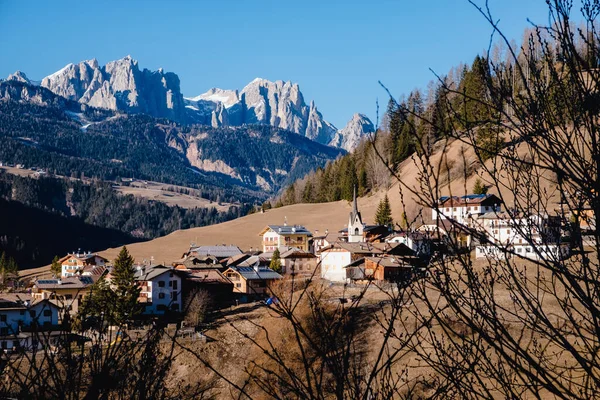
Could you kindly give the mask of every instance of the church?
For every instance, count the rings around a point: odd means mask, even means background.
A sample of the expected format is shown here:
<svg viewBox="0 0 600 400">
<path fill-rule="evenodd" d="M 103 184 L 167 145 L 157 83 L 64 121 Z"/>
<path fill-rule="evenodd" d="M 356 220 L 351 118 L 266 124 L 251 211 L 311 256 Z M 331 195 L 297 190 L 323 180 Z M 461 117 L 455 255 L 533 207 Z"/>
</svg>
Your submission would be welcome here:
<svg viewBox="0 0 600 400">
<path fill-rule="evenodd" d="M 354 188 L 352 211 L 350 213 L 347 227 L 339 231 L 341 235 L 340 240 L 350 243 L 359 243 L 363 242 L 376 243 L 383 242 L 385 237 L 391 234 L 390 227 L 383 225 L 367 225 L 363 223 L 361 214 L 358 208 L 356 192 L 356 188 Z"/>
</svg>

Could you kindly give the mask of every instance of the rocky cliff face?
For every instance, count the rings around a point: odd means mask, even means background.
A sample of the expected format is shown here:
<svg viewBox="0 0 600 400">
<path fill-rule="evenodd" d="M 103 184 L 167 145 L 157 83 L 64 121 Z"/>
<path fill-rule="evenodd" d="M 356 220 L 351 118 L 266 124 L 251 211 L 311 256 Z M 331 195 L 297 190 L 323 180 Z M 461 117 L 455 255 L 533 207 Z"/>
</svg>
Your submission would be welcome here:
<svg viewBox="0 0 600 400">
<path fill-rule="evenodd" d="M 364 114 L 354 114 L 352 118 L 342 130 L 337 131 L 335 135 L 329 144 L 331 146 L 341 148 L 348 151 L 353 150 L 364 139 L 371 133 L 376 131 L 373 124 Z"/>
<path fill-rule="evenodd" d="M 239 126 L 245 124 L 263 124 L 291 131 L 320 143 L 342 148 L 349 151 L 358 143 L 365 133 L 372 131 L 372 123 L 362 114 L 359 122 L 350 123 L 344 130 L 340 131 L 332 124 L 325 120 L 313 101 L 307 106 L 300 90 L 299 85 L 291 82 L 277 81 L 273 82 L 258 78 L 251 82 L 239 92 L 231 90 L 214 89 L 193 98 L 184 98 L 191 120 L 216 127 L 229 126 Z"/>
<path fill-rule="evenodd" d="M 140 70 L 137 61 L 128 56 L 122 59 L 110 62 L 101 67 L 95 59 L 84 61 L 78 64 L 70 64 L 58 71 L 44 78 L 41 83 L 42 86 L 65 98 L 95 107 L 134 113 L 146 113 L 153 116 L 181 121 L 185 114 L 183 97 L 180 91 L 180 84 L 178 76 L 173 73 L 165 73 L 161 70 L 156 71 Z"/>
<path fill-rule="evenodd" d="M 26 75 L 26 74 L 21 71 L 17 71 L 13 74 L 10 74 L 7 79 L 7 81 L 15 81 L 28 84 L 39 84 L 39 82 L 32 82 Z"/>
<path fill-rule="evenodd" d="M 182 123 L 196 123 L 214 127 L 241 126 L 247 124 L 268 125 L 293 132 L 322 144 L 352 150 L 364 135 L 373 130 L 373 125 L 363 114 L 358 119 L 356 114 L 346 127 L 340 131 L 332 124 L 326 121 L 313 102 L 307 104 L 297 83 L 269 80 L 257 78 L 244 87 L 241 91 L 214 88 L 196 97 L 184 98 L 180 90 L 180 82 L 177 74 L 140 69 L 137 61 L 128 56 L 102 66 L 94 59 L 68 65 L 43 79 L 41 86 L 69 100 L 94 107 L 130 113 L 144 113 L 155 117 L 166 118 Z M 18 71 L 8 79 L 28 84 L 36 84 Z"/>
</svg>

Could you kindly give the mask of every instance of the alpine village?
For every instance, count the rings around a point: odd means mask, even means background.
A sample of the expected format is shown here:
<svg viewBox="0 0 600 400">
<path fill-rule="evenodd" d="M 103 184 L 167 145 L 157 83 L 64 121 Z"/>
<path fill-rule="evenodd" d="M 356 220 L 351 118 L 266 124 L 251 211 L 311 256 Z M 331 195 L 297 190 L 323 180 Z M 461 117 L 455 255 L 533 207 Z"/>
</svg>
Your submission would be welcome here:
<svg viewBox="0 0 600 400">
<path fill-rule="evenodd" d="M 471 62 L 436 72 L 428 85 L 396 95 L 375 77 L 378 96 L 376 120 L 356 112 L 341 130 L 326 120 L 313 101 L 306 102 L 297 82 L 256 78 L 240 90 L 213 88 L 195 97 L 184 97 L 178 74 L 143 68 L 131 55 L 102 65 L 96 58 L 71 64 L 36 81 L 19 70 L 0 80 L 0 398 L 47 399 L 431 399 L 600 399 L 600 273 L 597 221 L 600 186 L 600 35 L 597 29 L 598 1 L 539 1 L 546 19 L 505 35 L 492 10 L 514 19 L 517 12 L 495 1 L 465 3 L 493 37 L 479 42 L 486 50 L 468 52 Z M 340 94 L 334 109 L 353 105 Z M 178 6 L 197 11 L 198 5 L 184 2 Z M 366 5 L 345 5 L 358 14 Z M 311 95 L 318 97 L 321 89 L 311 85 Z M 473 28 L 473 40 L 484 32 Z"/>
</svg>

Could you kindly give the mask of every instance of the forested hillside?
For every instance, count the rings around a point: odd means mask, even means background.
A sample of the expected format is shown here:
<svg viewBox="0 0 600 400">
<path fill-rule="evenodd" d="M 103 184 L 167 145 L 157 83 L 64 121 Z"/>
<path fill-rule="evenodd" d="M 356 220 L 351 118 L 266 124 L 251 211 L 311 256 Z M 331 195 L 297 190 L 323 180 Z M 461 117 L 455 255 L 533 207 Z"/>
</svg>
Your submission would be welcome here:
<svg viewBox="0 0 600 400">
<path fill-rule="evenodd" d="M 22 82 L 0 82 L 0 128 L 0 162 L 43 168 L 60 175 L 112 180 L 129 177 L 191 187 L 200 190 L 204 197 L 214 201 L 237 202 L 253 202 L 264 199 L 308 172 L 345 152 L 319 144 L 294 133 L 269 126 L 252 125 L 233 128 L 214 128 L 198 125 L 187 126 L 141 114 L 125 115 L 83 106 L 81 112 L 70 102 L 49 93 L 46 89 L 29 86 Z M 33 94 L 24 99 L 16 96 L 30 89 Z"/>
<path fill-rule="evenodd" d="M 214 208 L 200 208 L 186 209 L 130 195 L 118 195 L 108 183 L 85 184 L 80 181 L 51 178 L 27 178 L 0 172 L 0 197 L 3 209 L 2 224 L 4 229 L 0 234 L 0 249 L 16 259 L 21 267 L 31 267 L 50 262 L 54 252 L 64 252 L 66 247 L 79 247 L 89 250 L 100 249 L 126 243 L 160 237 L 179 229 L 208 225 L 236 218 L 247 213 L 248 205 L 232 207 L 226 212 L 219 212 Z M 45 238 L 39 235 L 40 228 L 50 236 Z M 77 230 L 83 231 L 79 239 Z"/>
<path fill-rule="evenodd" d="M 506 48 L 500 44 L 495 44 L 489 54 L 477 55 L 469 66 L 461 64 L 452 68 L 447 74 L 429 82 L 425 91 L 417 89 L 396 99 L 391 96 L 381 125 L 375 134 L 353 152 L 333 161 L 300 179 L 285 189 L 275 201 L 276 205 L 285 205 L 303 202 L 322 202 L 351 199 L 353 187 L 357 185 L 359 194 L 363 195 L 377 189 L 388 188 L 391 181 L 392 171 L 396 171 L 399 165 L 413 154 L 430 154 L 432 149 L 440 139 L 457 136 L 457 132 L 465 135 L 465 142 L 477 149 L 478 158 L 476 163 L 480 164 L 493 157 L 508 144 L 505 130 L 513 124 L 510 110 L 503 115 L 496 110 L 509 106 L 501 103 L 509 96 L 519 97 L 527 95 L 548 95 L 546 99 L 555 113 L 553 124 L 567 124 L 570 117 L 560 112 L 567 102 L 577 101 L 574 89 L 560 79 L 569 68 L 560 62 L 560 49 L 556 49 L 558 60 L 551 71 L 540 58 L 537 65 L 516 65 L 506 60 Z M 531 31 L 526 31 L 518 60 L 522 63 L 526 56 L 541 57 L 539 39 L 529 39 Z M 527 94 L 529 89 L 523 82 L 544 80 L 545 92 Z M 498 85 L 494 83 L 506 79 L 515 81 L 506 93 L 492 93 Z M 581 38 L 575 38 L 576 44 L 586 59 L 592 57 L 584 51 L 585 44 Z M 466 174 L 472 174 L 476 168 L 472 166 Z M 590 59 L 588 65 L 596 65 L 597 61 Z M 591 105 L 581 104 L 585 108 Z M 493 108 L 489 101 L 494 101 Z"/>
</svg>

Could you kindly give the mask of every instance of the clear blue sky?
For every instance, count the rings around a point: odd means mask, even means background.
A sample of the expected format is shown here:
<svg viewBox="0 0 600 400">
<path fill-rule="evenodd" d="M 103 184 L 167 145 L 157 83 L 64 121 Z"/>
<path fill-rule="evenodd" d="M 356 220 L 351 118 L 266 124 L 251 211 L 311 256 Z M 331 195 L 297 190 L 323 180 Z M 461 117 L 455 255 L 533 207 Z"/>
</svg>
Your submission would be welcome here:
<svg viewBox="0 0 600 400">
<path fill-rule="evenodd" d="M 397 96 L 418 87 L 424 89 L 433 76 L 429 68 L 443 74 L 460 62 L 470 63 L 476 54 L 487 48 L 491 29 L 466 0 L 313 0 L 293 1 L 283 0 L 111 1 L 58 1 L 0 0 L 0 78 L 21 69 L 32 79 L 40 79 L 69 63 L 95 58 L 102 64 L 131 54 L 143 68 L 154 69 L 162 67 L 179 75 L 184 96 L 194 96 L 214 87 L 240 89 L 257 76 L 271 80 L 289 80 L 299 83 L 307 102 L 313 99 L 324 117 L 341 129 L 355 112 L 365 113 L 374 120 L 377 97 L 384 108 L 387 102 L 386 94 L 377 83 L 380 79 Z M 545 0 L 490 0 L 491 7 L 508 36 L 519 40 L 528 18 L 541 23 L 548 22 Z"/>
</svg>

